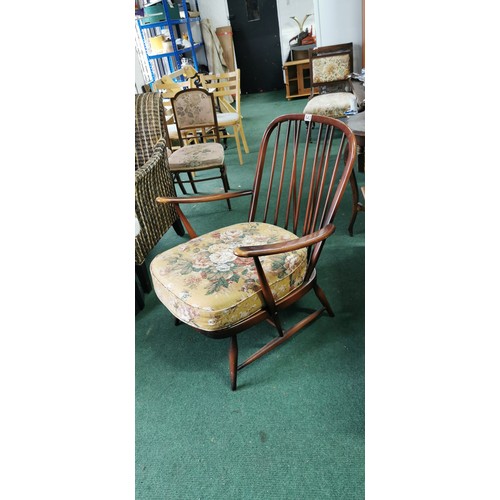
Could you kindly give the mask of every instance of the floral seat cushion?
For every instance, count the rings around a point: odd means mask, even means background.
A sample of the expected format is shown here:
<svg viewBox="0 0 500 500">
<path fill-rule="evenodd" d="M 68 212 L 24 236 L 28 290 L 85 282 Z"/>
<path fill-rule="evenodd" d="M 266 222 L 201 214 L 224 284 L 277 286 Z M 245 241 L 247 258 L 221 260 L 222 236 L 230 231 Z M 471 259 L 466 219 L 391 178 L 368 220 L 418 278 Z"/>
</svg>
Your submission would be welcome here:
<svg viewBox="0 0 500 500">
<path fill-rule="evenodd" d="M 196 238 L 162 253 L 155 257 L 150 266 L 151 275 L 156 294 L 173 315 L 182 321 L 196 328 L 207 331 L 219 330 L 236 324 L 262 309 L 264 303 L 260 290 L 260 283 L 252 258 L 240 258 L 233 253 L 234 248 L 241 246 L 269 244 L 296 239 L 296 235 L 284 229 L 265 223 L 252 222 L 232 225 Z M 261 258 L 262 265 L 270 284 L 275 300 L 282 298 L 303 282 L 307 264 L 307 249 L 300 250 Z"/>
<path fill-rule="evenodd" d="M 314 114 L 336 118 L 345 117 L 345 111 L 349 110 L 354 99 L 354 94 L 347 92 L 333 92 L 324 94 L 318 95 L 309 100 L 304 109 L 303 113 L 308 114 Z"/>
<path fill-rule="evenodd" d="M 169 166 L 171 171 L 175 171 L 177 169 L 181 169 L 183 172 L 187 167 L 194 168 L 205 168 L 222 165 L 224 162 L 224 149 L 221 143 L 210 142 L 208 143 L 187 145 L 174 151 L 169 157 Z"/>
</svg>

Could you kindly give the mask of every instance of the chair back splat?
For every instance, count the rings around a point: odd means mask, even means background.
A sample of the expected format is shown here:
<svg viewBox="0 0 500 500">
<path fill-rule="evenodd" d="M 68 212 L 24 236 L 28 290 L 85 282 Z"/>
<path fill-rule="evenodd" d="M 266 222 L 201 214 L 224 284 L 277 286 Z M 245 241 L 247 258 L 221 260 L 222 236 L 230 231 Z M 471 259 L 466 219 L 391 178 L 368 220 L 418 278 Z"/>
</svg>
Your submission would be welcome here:
<svg viewBox="0 0 500 500">
<path fill-rule="evenodd" d="M 160 300 L 176 318 L 212 339 L 230 338 L 229 365 L 231 388 L 236 389 L 237 372 L 281 344 L 325 312 L 333 317 L 333 311 L 317 281 L 316 269 L 325 241 L 334 231 L 333 223 L 352 171 L 356 149 L 355 136 L 346 124 L 336 119 L 318 115 L 290 114 L 275 118 L 265 130 L 258 155 L 256 173 L 252 190 L 240 192 L 241 196 L 251 194 L 248 222 L 240 222 L 202 235 L 158 255 L 150 265 L 154 288 Z M 276 328 L 278 335 L 238 365 L 238 334 L 263 321 L 267 321 Z M 312 289 L 322 306 L 292 326 L 287 326 L 287 309 Z M 216 200 L 238 196 L 238 191 L 194 198 L 159 198 L 160 203 L 173 203 L 184 222 L 185 217 L 179 204 Z"/>
</svg>

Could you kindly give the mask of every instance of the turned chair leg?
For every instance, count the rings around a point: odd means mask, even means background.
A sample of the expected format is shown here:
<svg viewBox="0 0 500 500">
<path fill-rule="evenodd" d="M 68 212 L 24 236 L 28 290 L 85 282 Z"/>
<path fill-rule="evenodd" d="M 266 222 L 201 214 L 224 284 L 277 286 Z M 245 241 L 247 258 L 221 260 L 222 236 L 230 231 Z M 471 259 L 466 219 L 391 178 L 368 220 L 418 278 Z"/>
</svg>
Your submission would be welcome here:
<svg viewBox="0 0 500 500">
<path fill-rule="evenodd" d="M 231 390 L 236 390 L 237 384 L 237 370 L 238 352 L 237 339 L 235 334 L 230 338 L 229 357 L 229 370 L 230 374 Z"/>
<path fill-rule="evenodd" d="M 353 230 L 354 224 L 356 220 L 358 211 L 359 194 L 358 187 L 354 170 L 352 170 L 351 175 L 349 180 L 350 182 L 352 193 L 352 213 L 350 222 L 348 228 L 349 236 L 353 236 Z"/>
<path fill-rule="evenodd" d="M 333 317 L 335 316 L 333 311 L 328 301 L 324 292 L 318 284 L 316 283 L 313 288 L 316 295 L 319 300 L 326 310 L 328 312 L 329 316 Z"/>
</svg>

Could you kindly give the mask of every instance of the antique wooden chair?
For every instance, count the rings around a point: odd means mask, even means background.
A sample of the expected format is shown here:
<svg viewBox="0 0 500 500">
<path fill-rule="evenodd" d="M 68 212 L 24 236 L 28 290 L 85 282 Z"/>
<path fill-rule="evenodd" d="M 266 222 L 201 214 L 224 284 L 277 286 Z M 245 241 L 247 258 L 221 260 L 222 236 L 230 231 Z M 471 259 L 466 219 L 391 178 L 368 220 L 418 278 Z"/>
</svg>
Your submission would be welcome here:
<svg viewBox="0 0 500 500">
<path fill-rule="evenodd" d="M 222 145 L 216 115 L 214 98 L 207 90 L 200 88 L 180 90 L 170 100 L 177 130 L 177 135 L 181 147 L 173 152 L 169 157 L 169 165 L 174 178 L 184 194 L 187 194 L 184 183 L 179 174 L 186 173 L 193 190 L 197 194 L 196 183 L 221 178 L 224 190 L 228 192 L 230 188 L 226 172 L 224 149 Z M 195 175 L 203 171 L 216 169 L 220 170 L 220 175 L 210 177 Z M 230 200 L 227 199 L 227 206 L 231 209 Z"/>
<path fill-rule="evenodd" d="M 335 230 L 333 222 L 350 176 L 355 156 L 355 138 L 351 130 L 339 120 L 326 117 L 289 114 L 274 119 L 264 132 L 259 152 L 254 183 L 252 190 L 211 195 L 176 198 L 159 196 L 158 203 L 173 203 L 191 239 L 156 256 L 150 266 L 154 289 L 159 299 L 179 321 L 188 324 L 204 335 L 215 339 L 230 338 L 229 367 L 231 389 L 236 390 L 237 372 L 287 340 L 325 311 L 333 317 L 333 311 L 317 281 L 316 267 L 325 241 Z M 248 222 L 239 222 L 198 237 L 180 207 L 180 203 L 195 203 L 232 198 L 246 195 L 251 196 Z M 279 335 L 238 365 L 237 334 L 262 321 L 267 321 L 276 328 Z M 285 327 L 286 309 L 312 289 L 321 303 L 319 308 L 293 326 Z"/>
<path fill-rule="evenodd" d="M 243 118 L 241 114 L 240 101 L 241 90 L 240 87 L 240 69 L 235 70 L 228 72 L 216 74 L 199 74 L 201 85 L 212 93 L 216 99 L 216 105 L 218 109 L 217 118 L 222 139 L 233 138 L 235 139 L 239 160 L 242 166 L 243 160 L 241 149 L 240 140 L 241 139 L 245 153 L 250 153 L 244 132 L 243 125 Z"/>
<path fill-rule="evenodd" d="M 352 91 L 350 75 L 353 71 L 353 43 L 348 43 L 313 48 L 309 50 L 311 86 L 311 95 L 303 111 L 306 114 L 317 114 L 334 118 L 344 117 L 346 111 L 358 106 L 355 95 Z"/>
<path fill-rule="evenodd" d="M 170 100 L 176 93 L 187 88 L 195 88 L 194 78 L 197 74 L 192 66 L 188 65 L 161 77 L 159 80 L 154 81 L 151 86 L 153 92 L 158 92 L 162 95 L 168 132 L 170 140 L 170 149 L 174 150 L 178 148 L 178 136 Z"/>
</svg>

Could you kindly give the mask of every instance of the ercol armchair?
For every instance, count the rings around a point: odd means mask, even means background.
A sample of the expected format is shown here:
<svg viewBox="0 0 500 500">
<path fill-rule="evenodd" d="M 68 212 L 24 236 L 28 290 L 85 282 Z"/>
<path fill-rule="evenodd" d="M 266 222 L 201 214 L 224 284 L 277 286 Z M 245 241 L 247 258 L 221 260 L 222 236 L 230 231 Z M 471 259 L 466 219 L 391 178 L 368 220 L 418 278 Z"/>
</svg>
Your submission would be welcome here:
<svg viewBox="0 0 500 500">
<path fill-rule="evenodd" d="M 326 311 L 332 317 L 333 311 L 317 280 L 317 265 L 326 239 L 333 234 L 335 227 L 333 222 L 350 176 L 355 156 L 355 138 L 351 130 L 341 121 L 327 117 L 290 114 L 275 118 L 266 129 L 260 146 L 254 183 L 251 190 L 213 195 L 176 198 L 159 196 L 158 203 L 173 203 L 191 239 L 156 256 L 150 266 L 154 289 L 159 299 L 177 319 L 176 324 L 185 323 L 206 336 L 216 339 L 230 338 L 229 369 L 231 390 L 237 387 L 237 372 L 278 346 Z M 198 237 L 180 207 L 181 203 L 195 203 L 232 198 L 251 195 L 248 222 L 239 222 Z M 277 329 L 277 336 L 238 365 L 237 335 L 265 320 Z M 312 290 L 322 306 L 294 325 L 286 326 L 287 308 Z"/>
<path fill-rule="evenodd" d="M 311 89 L 311 95 L 303 111 L 306 114 L 317 114 L 334 118 L 340 118 L 345 116 L 345 112 L 357 106 L 356 97 L 352 90 L 350 76 L 353 71 L 353 43 L 348 43 L 313 48 L 309 50 Z"/>
<path fill-rule="evenodd" d="M 175 196 L 174 182 L 165 157 L 167 151 L 165 142 L 168 138 L 161 96 L 157 93 L 145 93 L 135 95 L 135 214 L 140 231 L 135 236 L 135 271 L 143 290 L 147 292 L 151 290 L 151 284 L 144 262 L 147 256 L 171 226 L 181 237 L 184 233 L 184 228 L 173 206 L 168 204 L 160 205 L 154 201 L 157 196 Z"/>
</svg>

